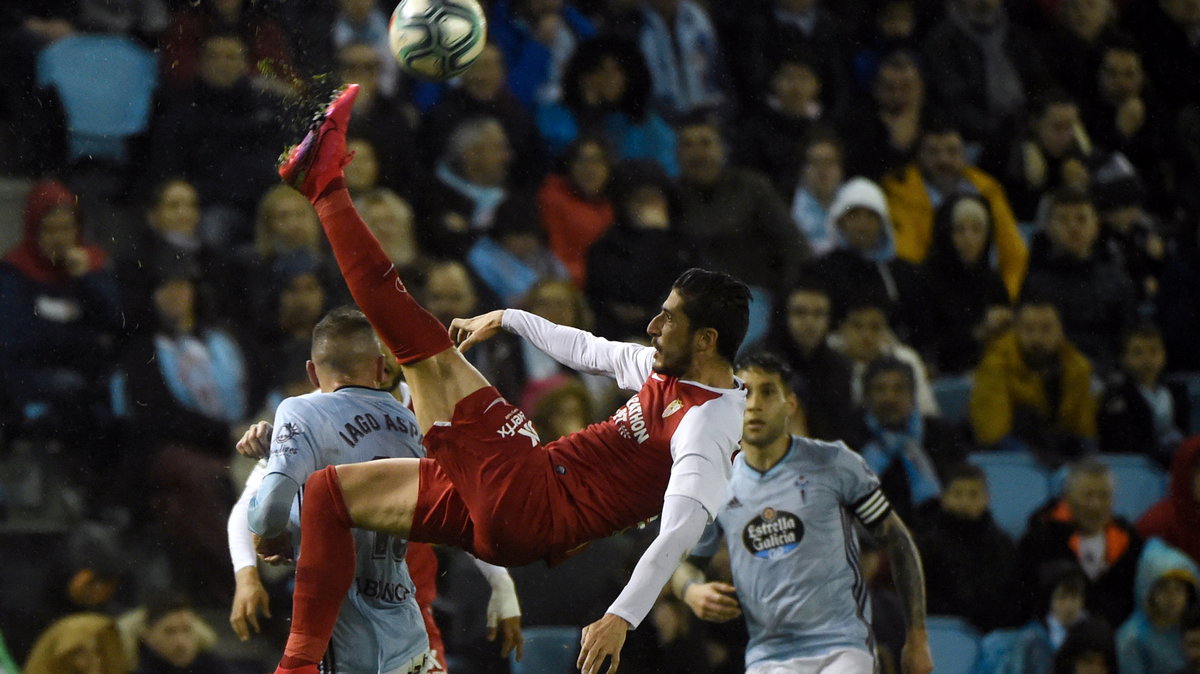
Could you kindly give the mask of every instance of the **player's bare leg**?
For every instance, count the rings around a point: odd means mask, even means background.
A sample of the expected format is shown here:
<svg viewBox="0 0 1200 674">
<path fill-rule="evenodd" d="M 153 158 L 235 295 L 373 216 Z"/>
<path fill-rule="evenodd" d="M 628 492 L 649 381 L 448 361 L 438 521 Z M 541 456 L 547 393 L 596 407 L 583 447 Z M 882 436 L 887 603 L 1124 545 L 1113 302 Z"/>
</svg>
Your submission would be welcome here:
<svg viewBox="0 0 1200 674">
<path fill-rule="evenodd" d="M 410 295 L 382 248 L 355 211 L 342 176 L 342 168 L 350 159 L 345 148 L 345 133 L 358 85 L 350 85 L 335 98 L 300 145 L 292 149 L 280 167 L 280 176 L 313 202 L 343 275 L 355 300 L 403 366 L 406 380 L 412 390 L 414 409 L 422 430 L 427 431 L 435 421 L 449 421 L 457 402 L 490 383 L 454 348 L 444 327 Z"/>
</svg>

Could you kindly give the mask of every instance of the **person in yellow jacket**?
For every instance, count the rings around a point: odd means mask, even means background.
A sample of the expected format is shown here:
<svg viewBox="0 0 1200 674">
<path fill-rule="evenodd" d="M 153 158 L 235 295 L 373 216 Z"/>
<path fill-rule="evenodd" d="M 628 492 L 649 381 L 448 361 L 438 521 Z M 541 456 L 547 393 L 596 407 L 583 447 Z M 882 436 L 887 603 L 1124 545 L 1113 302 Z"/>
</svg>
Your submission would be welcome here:
<svg viewBox="0 0 1200 674">
<path fill-rule="evenodd" d="M 1012 330 L 990 343 L 975 374 L 970 404 L 970 417 L 977 443 L 983 447 L 1024 445 L 1052 463 L 1078 452 L 1081 447 L 1096 437 L 1096 402 L 1091 390 L 1092 365 L 1065 337 L 1057 310 L 1052 303 L 1032 298 L 1024 301 L 1017 309 Z"/>
<path fill-rule="evenodd" d="M 1017 299 L 1024 278 L 1028 262 L 1028 250 L 1020 233 L 1010 205 L 1000 183 L 986 172 L 968 165 L 965 160 L 963 139 L 958 129 L 943 125 L 931 125 L 923 133 L 915 160 L 906 166 L 886 176 L 882 182 L 895 232 L 896 251 L 898 256 L 915 264 L 923 262 L 929 251 L 933 237 L 933 221 L 936 208 L 944 199 L 961 192 L 976 192 L 986 200 L 994 217 L 993 246 L 997 253 L 999 270 L 1011 299 Z"/>
</svg>

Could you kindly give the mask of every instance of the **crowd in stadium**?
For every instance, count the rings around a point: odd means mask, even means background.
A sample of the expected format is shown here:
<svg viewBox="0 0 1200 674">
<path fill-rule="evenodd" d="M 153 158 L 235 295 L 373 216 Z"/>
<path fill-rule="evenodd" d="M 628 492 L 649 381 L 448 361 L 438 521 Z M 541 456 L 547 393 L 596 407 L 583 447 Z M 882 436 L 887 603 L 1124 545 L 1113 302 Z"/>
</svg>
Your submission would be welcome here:
<svg viewBox="0 0 1200 674">
<path fill-rule="evenodd" d="M 979 636 L 1002 629 L 1003 646 L 981 652 L 1018 672 L 1069 671 L 1071 650 L 1102 653 L 1112 672 L 1200 671 L 1200 261 L 1200 0 L 490 0 L 487 46 L 477 63 L 455 82 L 418 81 L 400 70 L 388 49 L 388 4 L 374 0 L 13 0 L 0 6 L 0 173 L 25 185 L 22 219 L 0 264 L 0 411 L 3 431 L 2 536 L 28 542 L 25 556 L 5 542 L 0 583 L 0 631 L 27 672 L 77 672 L 56 658 L 84 638 L 100 643 L 106 673 L 186 671 L 188 658 L 216 659 L 230 629 L 199 617 L 233 599 L 225 523 L 249 467 L 233 455 L 233 441 L 286 397 L 306 392 L 311 329 L 326 311 L 351 300 L 308 200 L 277 179 L 275 161 L 337 85 L 359 83 L 345 178 L 358 209 L 416 295 L 442 322 L 511 306 L 615 340 L 641 341 L 672 280 L 693 265 L 729 273 L 752 287 L 751 325 L 742 353 L 768 349 L 789 363 L 802 414 L 795 433 L 846 443 L 865 457 L 924 554 L 930 615 L 961 616 Z M 573 373 L 511 334 L 471 350 L 469 359 L 552 440 L 607 416 L 625 399 L 609 380 Z M 601 543 L 564 567 L 514 570 L 527 625 L 590 623 L 649 539 L 638 531 Z M 667 591 L 645 626 L 632 635 L 622 671 L 741 671 L 739 626 L 704 624 Z M 441 607 L 452 671 L 506 671 L 493 646 L 482 644 L 477 578 L 447 575 Z M 1021 456 L 1047 486 L 1028 519 L 1004 527 L 988 511 L 1000 490 L 986 455 Z M 888 583 L 874 583 L 874 622 L 881 652 L 898 652 L 904 626 Z M 1119 509 L 1125 463 L 1161 478 Z M 275 586 L 266 642 L 286 635 L 287 577 Z M 181 656 L 160 622 L 182 615 L 199 626 Z M 863 572 L 886 580 L 887 558 L 866 544 Z M 48 543 L 18 523 L 53 516 Z"/>
</svg>

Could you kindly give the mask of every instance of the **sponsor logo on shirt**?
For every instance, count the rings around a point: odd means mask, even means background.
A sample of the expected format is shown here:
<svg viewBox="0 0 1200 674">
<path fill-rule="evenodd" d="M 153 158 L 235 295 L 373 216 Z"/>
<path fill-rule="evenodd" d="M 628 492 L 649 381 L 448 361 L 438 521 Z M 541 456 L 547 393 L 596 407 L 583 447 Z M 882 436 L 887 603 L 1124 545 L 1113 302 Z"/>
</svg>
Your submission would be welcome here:
<svg viewBox="0 0 1200 674">
<path fill-rule="evenodd" d="M 768 507 L 747 524 L 743 532 L 742 540 L 747 550 L 755 556 L 764 559 L 776 559 L 786 555 L 797 548 L 804 535 L 804 527 L 802 521 L 795 514 Z"/>
<path fill-rule="evenodd" d="M 683 403 L 681 399 L 674 399 L 664 410 L 661 416 L 665 419 L 681 409 L 683 407 Z"/>
<path fill-rule="evenodd" d="M 644 443 L 650 436 L 644 419 L 642 406 L 638 395 L 634 394 L 613 416 L 612 420 L 615 424 L 620 435 L 627 439 L 633 439 L 639 444 Z"/>
<path fill-rule="evenodd" d="M 502 438 L 513 437 L 518 434 L 526 437 L 531 441 L 531 446 L 535 446 L 540 442 L 540 438 L 532 424 L 521 410 L 517 409 L 512 412 L 508 415 L 507 420 L 503 426 L 497 430 L 497 434 Z"/>
<path fill-rule="evenodd" d="M 285 422 L 278 429 L 275 436 L 275 441 L 279 443 L 285 443 L 297 436 L 303 433 L 299 426 L 291 422 Z"/>
</svg>

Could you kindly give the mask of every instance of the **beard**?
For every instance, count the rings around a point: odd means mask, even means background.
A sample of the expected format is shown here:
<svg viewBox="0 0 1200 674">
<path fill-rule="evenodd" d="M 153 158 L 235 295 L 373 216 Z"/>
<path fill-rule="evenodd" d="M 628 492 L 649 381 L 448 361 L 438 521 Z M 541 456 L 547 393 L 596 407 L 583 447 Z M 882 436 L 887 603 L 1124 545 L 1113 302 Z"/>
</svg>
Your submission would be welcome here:
<svg viewBox="0 0 1200 674">
<path fill-rule="evenodd" d="M 662 361 L 661 365 L 655 365 L 652 369 L 655 373 L 678 378 L 683 377 L 691 365 L 693 354 L 690 344 L 686 349 L 670 356 L 666 350 L 659 351 Z"/>
</svg>

